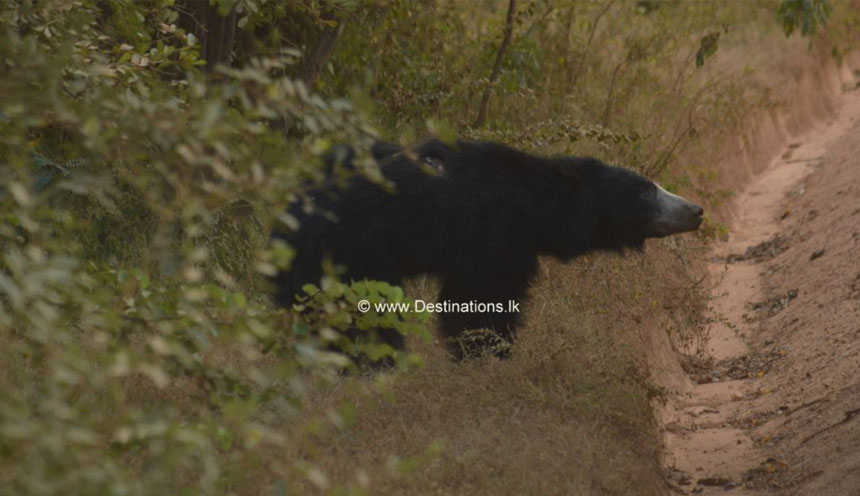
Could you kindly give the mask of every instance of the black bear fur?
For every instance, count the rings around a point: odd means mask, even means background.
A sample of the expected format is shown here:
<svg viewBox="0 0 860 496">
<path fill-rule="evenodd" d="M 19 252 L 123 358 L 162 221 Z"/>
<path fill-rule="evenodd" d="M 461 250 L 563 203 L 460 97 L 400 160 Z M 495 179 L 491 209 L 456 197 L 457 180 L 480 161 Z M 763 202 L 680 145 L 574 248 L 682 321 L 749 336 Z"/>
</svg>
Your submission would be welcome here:
<svg viewBox="0 0 860 496">
<path fill-rule="evenodd" d="M 297 232 L 274 234 L 284 238 L 298 251 L 291 270 L 276 276 L 280 304 L 290 305 L 305 283 L 319 283 L 324 256 L 347 268 L 345 280 L 382 280 L 400 286 L 406 277 L 428 274 L 438 277 L 442 286 L 437 301 L 503 303 L 525 300 L 541 254 L 567 260 L 595 250 L 612 251 L 641 250 L 645 239 L 672 234 L 655 227 L 660 187 L 631 171 L 606 164 L 594 158 L 535 156 L 498 143 L 462 141 L 449 145 L 433 139 L 409 151 L 393 143 L 377 142 L 371 151 L 394 191 L 357 174 L 341 189 L 326 184 L 312 193 L 316 209 L 311 214 L 294 204 L 289 212 L 301 222 Z M 521 321 L 520 312 L 479 313 L 440 313 L 440 333 L 451 341 L 470 329 L 490 329 L 510 343 Z M 350 163 L 354 152 L 348 147 L 338 147 L 326 157 L 330 167 L 334 159 Z M 397 349 L 403 348 L 403 338 L 396 331 L 380 330 L 380 338 Z M 459 357 L 457 345 L 451 351 Z"/>
</svg>

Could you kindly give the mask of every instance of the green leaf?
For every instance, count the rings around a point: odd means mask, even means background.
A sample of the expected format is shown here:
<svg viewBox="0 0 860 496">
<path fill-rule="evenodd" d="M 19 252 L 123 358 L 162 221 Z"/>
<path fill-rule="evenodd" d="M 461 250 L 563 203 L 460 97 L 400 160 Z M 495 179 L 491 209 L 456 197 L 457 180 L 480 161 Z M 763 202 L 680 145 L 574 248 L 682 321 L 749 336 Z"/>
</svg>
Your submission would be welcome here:
<svg viewBox="0 0 860 496">
<path fill-rule="evenodd" d="M 721 32 L 713 32 L 704 36 L 700 39 L 699 48 L 695 57 L 696 66 L 701 68 L 704 64 L 706 59 L 710 57 L 716 53 Z"/>
</svg>

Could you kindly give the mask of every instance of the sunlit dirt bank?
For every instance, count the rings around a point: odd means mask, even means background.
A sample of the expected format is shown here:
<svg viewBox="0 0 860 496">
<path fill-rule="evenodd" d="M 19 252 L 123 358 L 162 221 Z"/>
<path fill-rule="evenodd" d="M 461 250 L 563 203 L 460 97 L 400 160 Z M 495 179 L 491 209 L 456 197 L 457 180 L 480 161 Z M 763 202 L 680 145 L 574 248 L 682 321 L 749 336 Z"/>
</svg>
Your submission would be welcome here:
<svg viewBox="0 0 860 496">
<path fill-rule="evenodd" d="M 658 380 L 670 390 L 668 403 L 658 407 L 665 446 L 663 465 L 673 493 L 722 493 L 727 489 L 755 493 L 850 495 L 860 493 L 860 384 L 857 379 L 860 368 L 860 160 L 860 96 L 855 69 L 860 67 L 860 59 L 852 55 L 838 67 L 830 57 L 810 53 L 767 71 L 788 105 L 754 116 L 747 131 L 728 147 L 719 167 L 741 191 L 725 209 L 730 229 L 727 239 L 714 245 L 706 259 L 710 291 L 706 346 L 698 358 L 683 360 L 683 370 L 669 356 L 655 362 Z"/>
</svg>

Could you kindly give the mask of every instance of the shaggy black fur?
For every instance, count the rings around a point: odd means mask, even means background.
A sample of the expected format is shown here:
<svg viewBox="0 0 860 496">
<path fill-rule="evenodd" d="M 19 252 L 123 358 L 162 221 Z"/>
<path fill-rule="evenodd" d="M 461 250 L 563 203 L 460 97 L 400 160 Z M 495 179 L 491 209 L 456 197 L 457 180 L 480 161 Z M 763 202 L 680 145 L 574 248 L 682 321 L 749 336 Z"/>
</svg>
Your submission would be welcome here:
<svg viewBox="0 0 860 496">
<path fill-rule="evenodd" d="M 538 255 L 551 255 L 565 261 L 593 250 L 622 251 L 627 248 L 641 249 L 646 238 L 660 236 L 652 227 L 654 183 L 630 171 L 605 164 L 596 159 L 571 157 L 543 158 L 496 143 L 460 141 L 454 147 L 432 140 L 407 153 L 397 144 L 378 142 L 372 150 L 386 178 L 397 187 L 394 193 L 357 175 L 344 190 L 322 188 L 314 193 L 315 213 L 307 213 L 295 204 L 289 210 L 302 223 L 298 232 L 275 235 L 284 237 L 299 251 L 291 271 L 276 276 L 280 303 L 290 305 L 305 282 L 319 283 L 324 256 L 348 268 L 348 280 L 381 280 L 399 286 L 406 277 L 429 273 L 441 279 L 441 291 L 436 301 L 523 302 L 536 271 Z M 520 321 L 520 313 L 444 313 L 440 315 L 440 330 L 445 338 L 457 338 L 464 330 L 489 328 L 510 342 Z M 381 339 L 400 349 L 404 339 L 395 331 L 381 331 Z M 337 155 L 352 160 L 352 150 L 344 148 Z M 427 162 L 440 164 L 428 173 Z"/>
</svg>

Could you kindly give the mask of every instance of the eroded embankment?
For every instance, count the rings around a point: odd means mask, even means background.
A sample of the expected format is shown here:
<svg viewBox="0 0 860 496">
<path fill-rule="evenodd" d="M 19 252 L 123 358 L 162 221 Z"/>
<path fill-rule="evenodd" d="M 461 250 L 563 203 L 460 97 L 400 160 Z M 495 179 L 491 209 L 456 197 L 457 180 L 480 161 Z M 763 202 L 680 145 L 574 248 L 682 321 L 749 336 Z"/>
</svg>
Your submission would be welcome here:
<svg viewBox="0 0 860 496">
<path fill-rule="evenodd" d="M 860 419 L 849 424 L 860 412 L 860 387 L 856 378 L 860 368 L 860 282 L 860 160 L 856 159 L 860 150 L 860 99 L 851 67 L 858 67 L 854 58 L 839 69 L 826 61 L 813 67 L 797 87 L 792 107 L 757 117 L 759 123 L 721 167 L 742 177 L 752 176 L 734 202 L 729 240 L 715 246 L 707 259 L 712 289 L 708 352 L 712 360 L 673 375 L 669 366 L 662 369 L 662 382 L 672 392 L 670 401 L 659 409 L 665 444 L 664 466 L 672 489 L 679 493 L 773 490 L 803 494 L 860 494 Z"/>
</svg>

